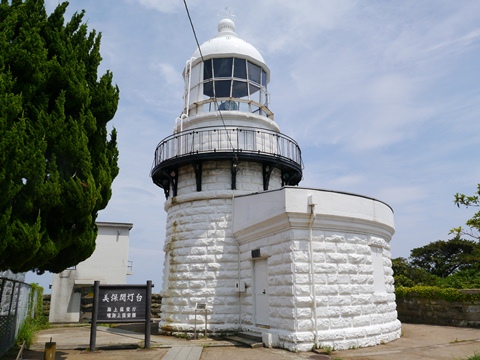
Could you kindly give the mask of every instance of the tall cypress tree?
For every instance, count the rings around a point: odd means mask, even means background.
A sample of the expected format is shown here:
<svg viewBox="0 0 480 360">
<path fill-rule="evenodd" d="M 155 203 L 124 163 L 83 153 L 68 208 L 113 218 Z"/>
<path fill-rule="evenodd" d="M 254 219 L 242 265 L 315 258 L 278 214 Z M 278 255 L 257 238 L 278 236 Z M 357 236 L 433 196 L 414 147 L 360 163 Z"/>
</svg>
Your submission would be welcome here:
<svg viewBox="0 0 480 360">
<path fill-rule="evenodd" d="M 108 71 L 102 76 L 96 75 L 101 61 L 100 50 L 101 35 L 87 29 L 87 25 L 82 23 L 84 11 L 74 14 L 69 22 L 65 23 L 64 15 L 69 2 L 60 3 L 49 17 L 46 12 L 44 0 L 1 0 L 0 7 L 0 270 L 10 269 L 15 272 L 33 270 L 59 272 L 88 258 L 94 250 L 97 231 L 95 223 L 98 211 L 105 208 L 111 196 L 111 185 L 119 170 L 117 164 L 118 154 L 115 129 L 108 135 L 107 124 L 115 115 L 119 98 L 119 88 L 112 83 L 112 74 Z"/>
</svg>

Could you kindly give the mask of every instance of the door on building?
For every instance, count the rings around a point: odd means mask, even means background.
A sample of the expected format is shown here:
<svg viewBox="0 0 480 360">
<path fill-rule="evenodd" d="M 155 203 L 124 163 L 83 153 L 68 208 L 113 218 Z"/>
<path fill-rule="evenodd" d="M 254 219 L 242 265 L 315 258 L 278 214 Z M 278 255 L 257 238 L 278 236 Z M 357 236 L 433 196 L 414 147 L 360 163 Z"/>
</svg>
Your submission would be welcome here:
<svg viewBox="0 0 480 360">
<path fill-rule="evenodd" d="M 263 260 L 258 260 L 254 262 L 254 293 L 255 297 L 254 301 L 255 311 L 255 321 L 256 325 L 269 326 L 269 318 L 268 295 L 268 282 L 267 259 Z"/>
</svg>

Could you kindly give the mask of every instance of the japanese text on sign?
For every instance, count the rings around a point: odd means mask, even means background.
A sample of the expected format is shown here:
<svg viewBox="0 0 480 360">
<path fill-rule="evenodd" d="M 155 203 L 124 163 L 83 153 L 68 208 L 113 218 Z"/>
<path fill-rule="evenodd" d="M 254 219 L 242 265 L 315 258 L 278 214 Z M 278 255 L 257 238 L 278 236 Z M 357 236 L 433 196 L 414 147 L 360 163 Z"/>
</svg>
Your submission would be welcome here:
<svg viewBox="0 0 480 360">
<path fill-rule="evenodd" d="M 136 293 L 120 293 L 122 294 L 112 293 L 113 294 L 104 293 L 101 301 L 104 302 L 141 302 L 143 297 L 140 293 L 134 294 Z"/>
<path fill-rule="evenodd" d="M 99 287 L 99 298 L 98 319 L 108 321 L 140 321 L 146 318 L 146 288 L 128 288 L 127 286 L 119 287 L 109 286 Z"/>
<path fill-rule="evenodd" d="M 107 307 L 107 318 L 112 319 L 135 319 L 136 317 L 136 307 Z"/>
</svg>

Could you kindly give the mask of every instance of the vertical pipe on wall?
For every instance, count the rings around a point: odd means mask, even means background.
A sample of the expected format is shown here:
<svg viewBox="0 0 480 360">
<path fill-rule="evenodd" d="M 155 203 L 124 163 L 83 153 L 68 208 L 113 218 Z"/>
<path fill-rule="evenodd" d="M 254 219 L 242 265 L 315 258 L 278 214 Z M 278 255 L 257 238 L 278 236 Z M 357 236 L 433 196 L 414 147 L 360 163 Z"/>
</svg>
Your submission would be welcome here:
<svg viewBox="0 0 480 360">
<path fill-rule="evenodd" d="M 234 230 L 235 212 L 235 194 L 233 191 L 232 196 L 232 218 L 231 222 L 232 230 L 232 236 L 235 241 L 237 248 L 237 257 L 238 287 L 238 304 L 239 308 L 238 313 L 238 330 L 242 332 L 242 304 L 241 287 L 240 282 L 241 284 L 241 261 L 240 257 L 241 257 L 240 245 L 236 237 L 235 236 Z"/>
<path fill-rule="evenodd" d="M 316 215 L 315 214 L 315 203 L 313 203 L 313 196 L 309 194 L 308 199 L 308 206 L 310 211 L 309 218 L 309 242 L 310 264 L 311 288 L 313 307 L 313 315 L 315 332 L 314 339 L 314 347 L 316 348 L 318 345 L 318 337 L 317 314 L 317 303 L 316 298 L 315 279 L 314 264 L 313 241 L 313 224 L 315 220 Z"/>
</svg>

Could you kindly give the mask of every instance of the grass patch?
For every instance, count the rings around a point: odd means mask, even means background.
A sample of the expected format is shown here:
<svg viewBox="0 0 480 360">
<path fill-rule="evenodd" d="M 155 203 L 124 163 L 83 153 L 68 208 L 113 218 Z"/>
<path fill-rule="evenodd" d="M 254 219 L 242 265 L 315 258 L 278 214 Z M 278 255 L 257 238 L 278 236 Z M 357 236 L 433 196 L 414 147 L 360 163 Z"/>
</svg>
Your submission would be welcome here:
<svg viewBox="0 0 480 360">
<path fill-rule="evenodd" d="M 29 318 L 24 321 L 20 327 L 16 340 L 17 347 L 20 347 L 23 342 L 25 342 L 25 346 L 28 350 L 32 344 L 34 340 L 36 333 L 41 330 L 49 327 L 49 324 L 45 316 L 40 316 L 37 318 Z"/>
<path fill-rule="evenodd" d="M 470 339 L 460 340 L 457 338 L 449 343 L 452 343 L 450 344 L 460 343 L 474 341 L 474 339 Z M 478 360 L 480 360 L 479 358 Z"/>
<path fill-rule="evenodd" d="M 472 356 L 468 358 L 466 359 L 468 360 L 480 360 L 480 353 L 474 353 L 476 354 Z"/>
</svg>

